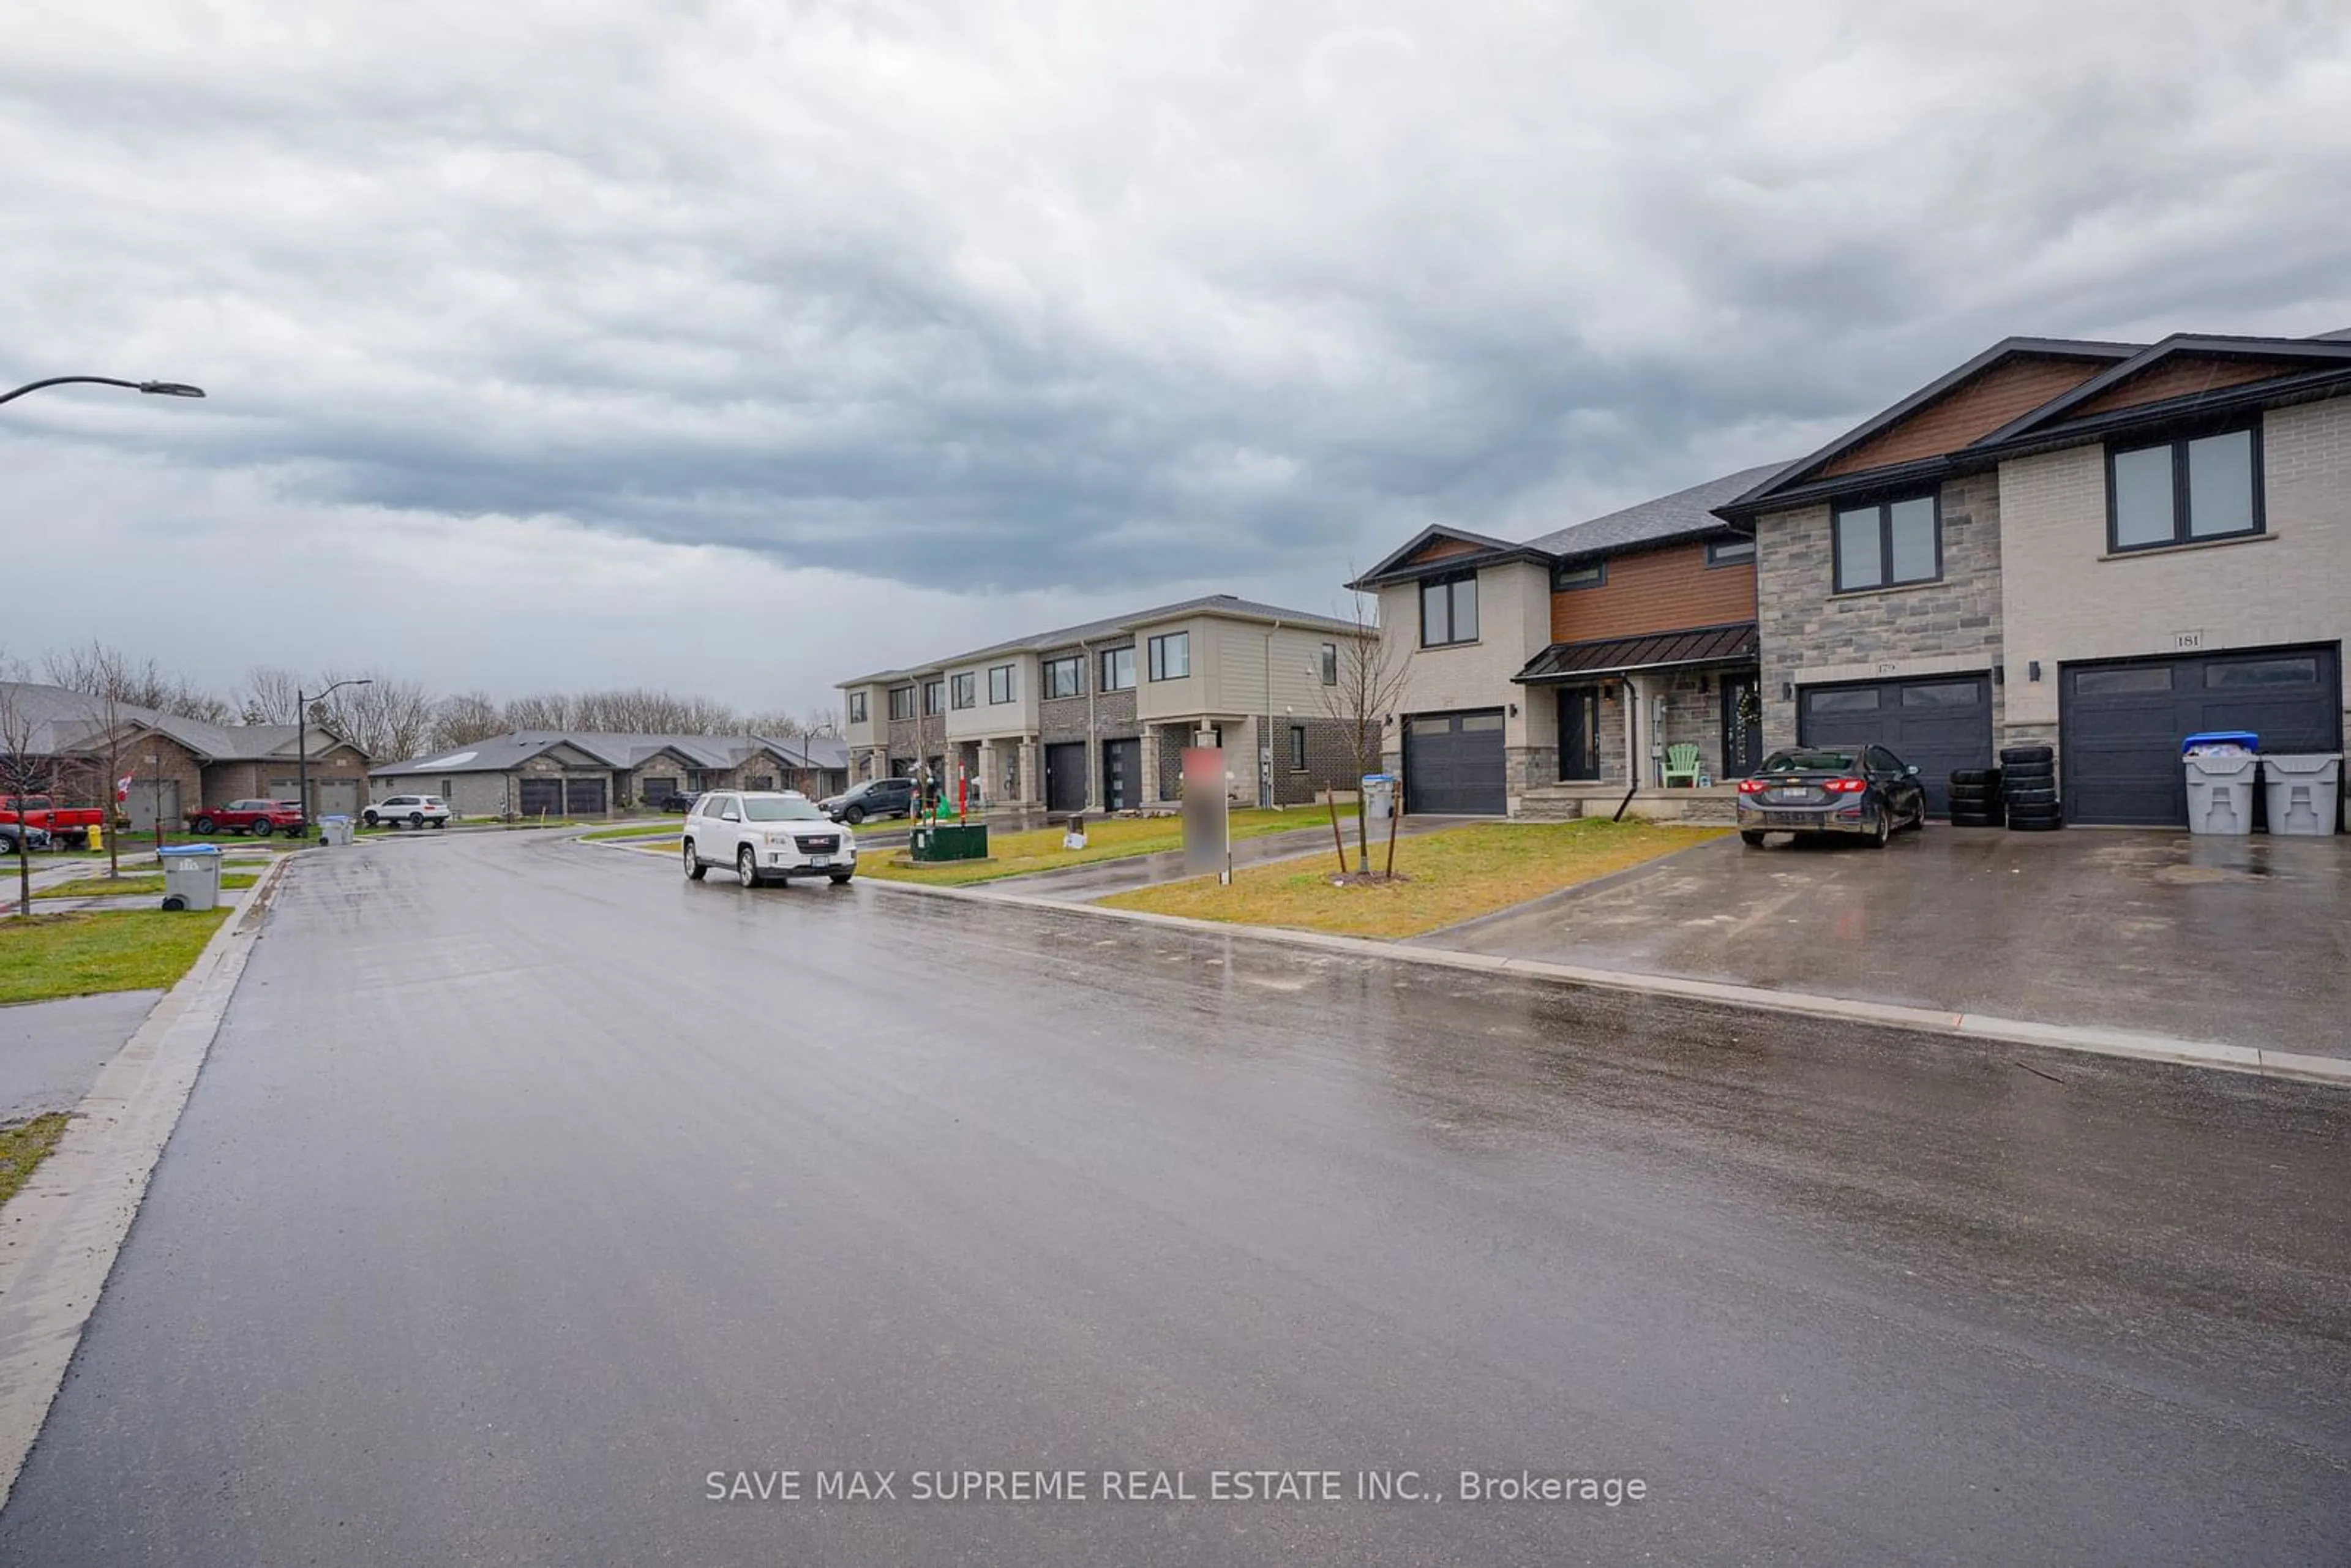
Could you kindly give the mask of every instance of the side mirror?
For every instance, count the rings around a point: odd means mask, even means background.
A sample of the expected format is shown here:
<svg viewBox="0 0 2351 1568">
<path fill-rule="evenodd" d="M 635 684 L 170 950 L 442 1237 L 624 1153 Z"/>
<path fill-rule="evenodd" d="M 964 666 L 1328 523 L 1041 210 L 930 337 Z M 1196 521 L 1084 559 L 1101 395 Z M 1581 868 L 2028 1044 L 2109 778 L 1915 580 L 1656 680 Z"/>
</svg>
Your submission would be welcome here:
<svg viewBox="0 0 2351 1568">
<path fill-rule="evenodd" d="M 1907 766 L 1905 772 L 1907 776 L 1915 778 L 1918 776 L 1920 771 L 1919 766 L 1914 764 Z"/>
</svg>

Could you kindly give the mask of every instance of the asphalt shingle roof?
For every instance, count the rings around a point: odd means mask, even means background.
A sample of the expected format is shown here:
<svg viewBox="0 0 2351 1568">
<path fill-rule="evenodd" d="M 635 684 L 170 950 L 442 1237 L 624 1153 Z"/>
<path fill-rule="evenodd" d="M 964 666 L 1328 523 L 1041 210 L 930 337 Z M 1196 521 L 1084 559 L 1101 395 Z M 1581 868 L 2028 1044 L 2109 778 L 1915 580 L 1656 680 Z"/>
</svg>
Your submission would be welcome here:
<svg viewBox="0 0 2351 1568">
<path fill-rule="evenodd" d="M 718 771 L 737 767 L 755 752 L 765 748 L 787 759 L 820 768 L 846 766 L 846 744 L 833 740 L 737 735 L 630 734 L 597 731 L 541 729 L 517 731 L 370 769 L 372 777 L 502 773 L 559 746 L 567 746 L 614 769 L 635 769 L 664 751 L 674 752 L 696 768 Z M 840 761 L 822 760 L 832 754 L 826 747 L 839 748 Z"/>
<path fill-rule="evenodd" d="M 1528 541 L 1529 547 L 1565 559 L 1620 551 L 1630 547 L 1665 542 L 1684 537 L 1722 530 L 1727 526 L 1712 511 L 1766 482 L 1788 465 L 1781 463 L 1755 466 L 1552 532 Z"/>
<path fill-rule="evenodd" d="M 1133 628 L 1205 612 L 1261 622 L 1280 621 L 1285 625 L 1351 633 L 1356 629 L 1352 622 L 1242 599 L 1228 594 L 1216 594 L 1015 638 L 919 665 L 855 677 L 840 685 L 854 685 L 902 680 L 1007 653 L 1038 652 L 1104 639 Z"/>
<path fill-rule="evenodd" d="M 120 720 L 162 732 L 208 761 L 263 760 L 292 755 L 297 727 L 289 725 L 220 725 L 123 703 L 114 710 Z M 75 750 L 103 729 L 106 710 L 99 699 L 65 688 L 41 683 L 0 683 L 16 712 L 31 722 L 33 753 L 45 756 Z M 315 722 L 306 727 L 307 735 L 323 750 L 343 743 L 341 737 Z"/>
</svg>

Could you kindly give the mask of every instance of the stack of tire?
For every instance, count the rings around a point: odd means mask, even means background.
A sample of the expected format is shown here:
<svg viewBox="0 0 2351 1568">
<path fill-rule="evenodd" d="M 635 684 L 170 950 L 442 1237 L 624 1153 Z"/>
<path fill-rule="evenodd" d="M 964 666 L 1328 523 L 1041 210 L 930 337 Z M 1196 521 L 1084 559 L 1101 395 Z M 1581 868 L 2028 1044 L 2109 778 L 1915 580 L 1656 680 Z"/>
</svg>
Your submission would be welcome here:
<svg viewBox="0 0 2351 1568">
<path fill-rule="evenodd" d="M 1949 775 L 1949 821 L 1953 827 L 1999 827 L 2003 824 L 2001 768 L 1959 769 Z"/>
<path fill-rule="evenodd" d="M 2053 831 L 2062 826 L 2062 816 L 2054 780 L 2054 756 L 2053 747 L 2043 743 L 2008 747 L 2001 751 L 2000 790 L 2008 829 L 2018 831 Z"/>
</svg>

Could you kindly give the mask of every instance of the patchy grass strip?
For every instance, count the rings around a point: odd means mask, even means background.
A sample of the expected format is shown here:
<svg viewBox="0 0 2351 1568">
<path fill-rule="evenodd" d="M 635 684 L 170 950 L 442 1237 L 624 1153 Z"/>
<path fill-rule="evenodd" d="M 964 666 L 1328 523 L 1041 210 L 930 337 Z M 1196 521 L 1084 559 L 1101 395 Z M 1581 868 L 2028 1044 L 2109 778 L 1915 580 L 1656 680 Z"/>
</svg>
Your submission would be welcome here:
<svg viewBox="0 0 2351 1568">
<path fill-rule="evenodd" d="M 207 912 L 120 911 L 27 915 L 0 921 L 0 1005 L 115 991 L 169 988 L 186 973 L 230 911 L 225 908 Z"/>
<path fill-rule="evenodd" d="M 1098 819 L 1088 821 L 1086 849 L 1073 852 L 1063 848 L 1064 830 L 1054 828 L 1007 833 L 989 832 L 989 862 L 914 867 L 888 863 L 905 852 L 895 849 L 860 849 L 859 875 L 935 884 L 962 885 L 1071 866 L 1179 850 L 1184 844 L 1180 819 L 1172 816 L 1138 819 Z M 1235 841 L 1277 832 L 1319 828 L 1328 832 L 1328 820 L 1321 808 L 1301 807 L 1283 811 L 1252 809 L 1231 812 L 1229 833 Z"/>
<path fill-rule="evenodd" d="M 681 824 L 673 821 L 664 823 L 630 825 L 590 831 L 579 835 L 583 841 L 601 841 L 666 836 L 674 839 L 680 835 Z"/>
<path fill-rule="evenodd" d="M 1334 885 L 1336 852 L 1239 871 L 1229 886 L 1206 877 L 1117 894 L 1097 901 L 1109 906 L 1187 917 L 1373 937 L 1410 937 L 1515 905 L 1723 836 L 1730 831 L 1593 820 L 1553 824 L 1510 823 L 1481 824 L 1399 839 L 1395 848 L 1395 882 Z M 1384 865 L 1386 845 L 1374 842 L 1371 864 Z"/>
<path fill-rule="evenodd" d="M 160 896 L 165 890 L 165 876 L 159 873 L 110 879 L 100 877 L 82 878 L 57 884 L 34 894 L 37 900 L 150 894 Z M 220 881 L 224 890 L 249 888 L 259 881 L 259 873 L 224 871 Z"/>
<path fill-rule="evenodd" d="M 0 1205 L 4 1205 L 19 1191 L 39 1163 L 54 1151 L 71 1120 L 66 1113 L 53 1113 L 0 1128 Z"/>
</svg>

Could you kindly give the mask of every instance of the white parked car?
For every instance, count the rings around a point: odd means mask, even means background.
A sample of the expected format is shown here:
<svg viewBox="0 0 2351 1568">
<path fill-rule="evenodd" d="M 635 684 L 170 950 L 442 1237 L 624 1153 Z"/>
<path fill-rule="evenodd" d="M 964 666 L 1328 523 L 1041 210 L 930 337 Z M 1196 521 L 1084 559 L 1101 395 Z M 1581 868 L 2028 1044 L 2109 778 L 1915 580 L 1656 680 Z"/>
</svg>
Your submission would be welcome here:
<svg viewBox="0 0 2351 1568">
<path fill-rule="evenodd" d="M 396 795 L 366 806 L 361 813 L 361 821 L 370 826 L 387 824 L 420 829 L 429 825 L 435 829 L 445 828 L 453 813 L 441 797 L 431 795 Z"/>
<path fill-rule="evenodd" d="M 837 886 L 847 884 L 853 875 L 856 852 L 853 831 L 832 822 L 818 807 L 798 792 L 718 790 L 704 794 L 695 803 L 683 828 L 682 860 L 688 878 L 701 881 L 712 865 L 731 866 L 743 887 L 754 887 L 765 882 L 822 876 Z"/>
</svg>

